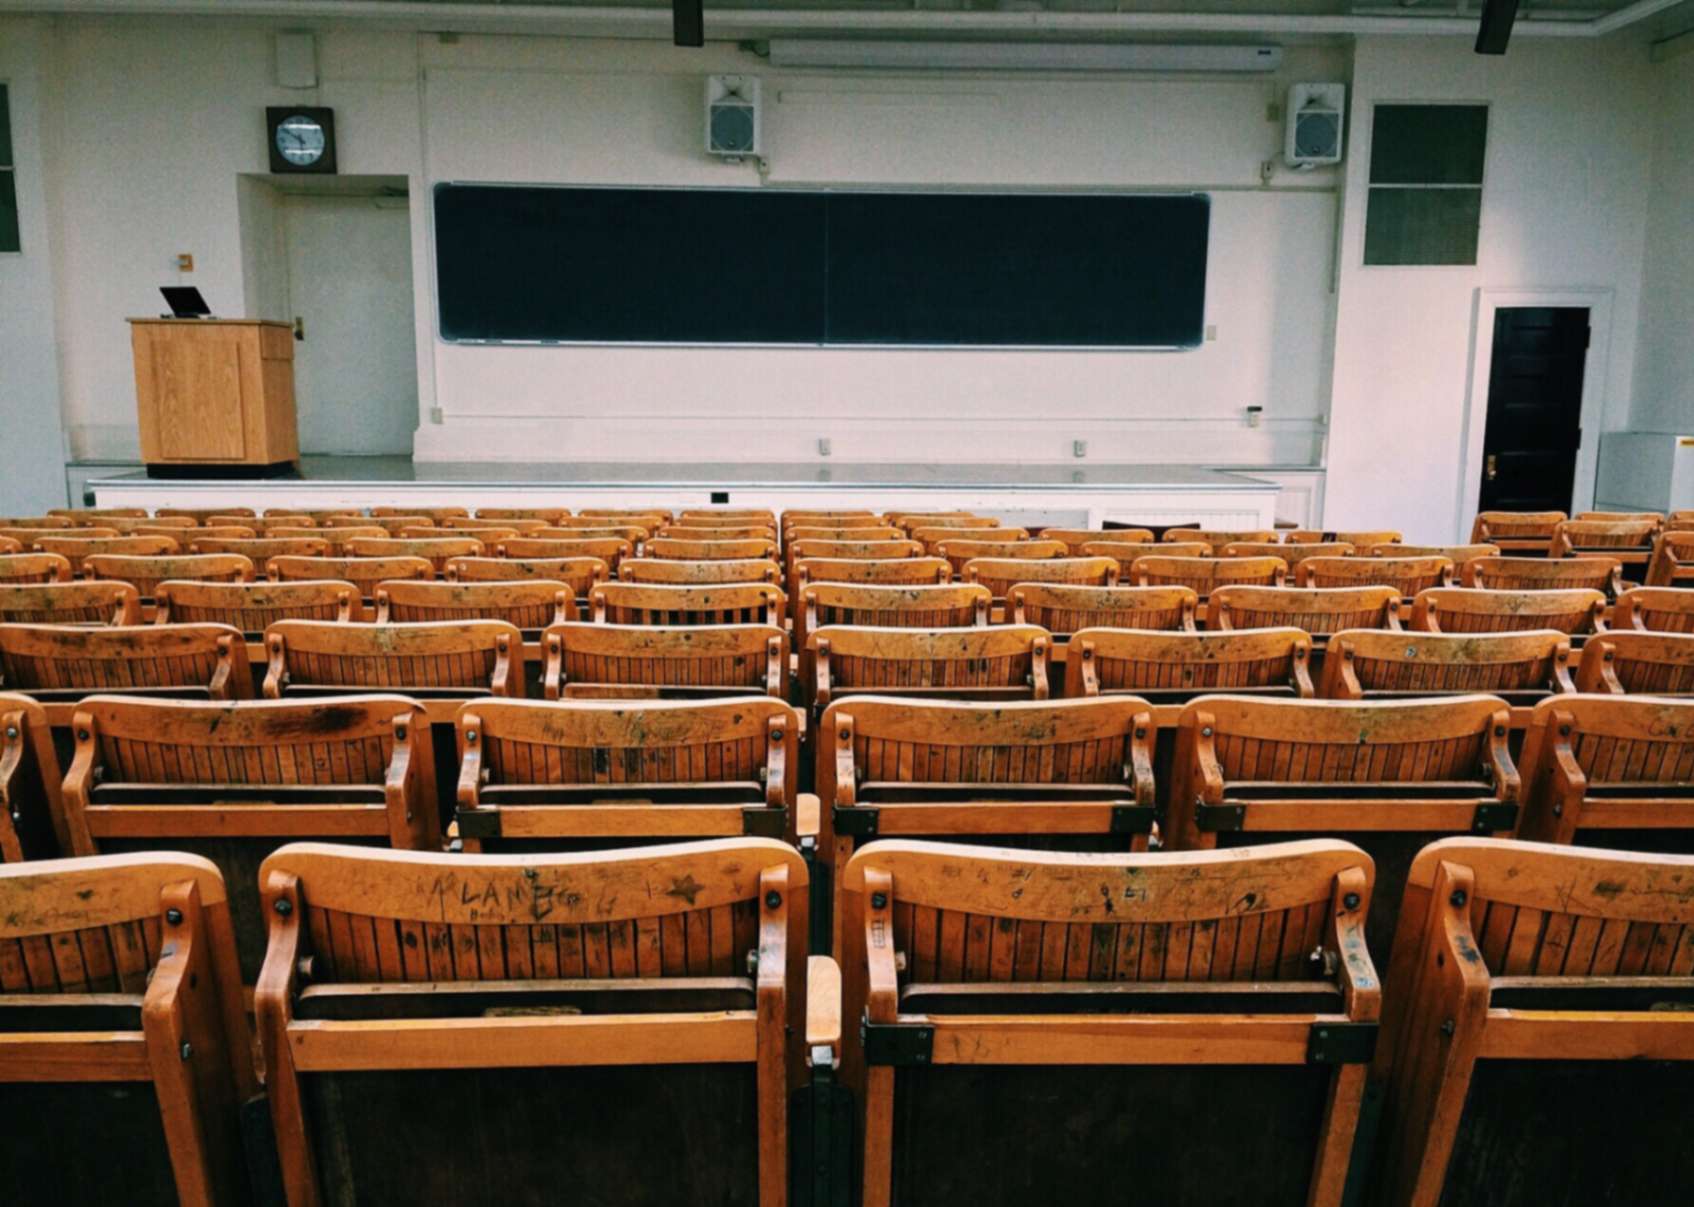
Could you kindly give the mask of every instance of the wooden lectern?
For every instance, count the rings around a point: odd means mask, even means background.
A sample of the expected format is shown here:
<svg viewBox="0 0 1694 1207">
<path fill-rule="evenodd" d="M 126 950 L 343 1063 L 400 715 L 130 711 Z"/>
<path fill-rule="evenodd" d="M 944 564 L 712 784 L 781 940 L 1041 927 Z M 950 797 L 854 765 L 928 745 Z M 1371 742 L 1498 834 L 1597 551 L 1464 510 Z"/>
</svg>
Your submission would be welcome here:
<svg viewBox="0 0 1694 1207">
<path fill-rule="evenodd" d="M 141 452 L 150 477 L 271 477 L 294 468 L 299 456 L 293 376 L 293 331 L 288 323 L 262 320 L 130 319 L 136 381 Z"/>
</svg>

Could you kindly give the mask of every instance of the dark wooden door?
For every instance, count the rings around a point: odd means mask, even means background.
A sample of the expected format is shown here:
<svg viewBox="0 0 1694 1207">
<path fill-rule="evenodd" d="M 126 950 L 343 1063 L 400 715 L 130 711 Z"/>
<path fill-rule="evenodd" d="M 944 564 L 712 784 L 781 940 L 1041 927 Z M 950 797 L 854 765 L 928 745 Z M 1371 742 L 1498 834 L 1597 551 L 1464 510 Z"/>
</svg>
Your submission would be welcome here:
<svg viewBox="0 0 1694 1207">
<path fill-rule="evenodd" d="M 1588 308 L 1518 307 L 1497 309 L 1494 322 L 1492 362 L 1488 393 L 1480 509 L 1485 510 L 1570 510 L 1577 453 L 1581 440 L 1581 408 L 1585 363 L 1589 337 Z"/>
</svg>

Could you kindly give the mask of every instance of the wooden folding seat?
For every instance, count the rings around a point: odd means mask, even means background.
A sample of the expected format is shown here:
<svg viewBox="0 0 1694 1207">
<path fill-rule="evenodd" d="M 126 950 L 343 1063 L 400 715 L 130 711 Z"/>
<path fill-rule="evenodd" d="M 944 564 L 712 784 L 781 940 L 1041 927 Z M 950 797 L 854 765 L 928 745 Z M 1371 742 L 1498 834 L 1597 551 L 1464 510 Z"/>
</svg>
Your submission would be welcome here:
<svg viewBox="0 0 1694 1207">
<path fill-rule="evenodd" d="M 1006 598 L 1006 616 L 1008 623 L 1040 625 L 1058 638 L 1082 629 L 1103 627 L 1154 630 L 1194 630 L 1198 596 L 1190 587 L 1092 587 L 1057 584 L 1027 583 L 1012 586 Z"/>
<path fill-rule="evenodd" d="M 585 524 L 554 526 L 538 529 L 524 535 L 529 539 L 567 541 L 618 540 L 627 542 L 638 551 L 653 534 L 655 530 L 644 526 L 614 521 L 602 521 L 592 525 Z"/>
<path fill-rule="evenodd" d="M 0 867 L 0 1100 L 6 1103 L 6 1127 L 0 1131 L 0 1174 L 12 1202 L 79 1207 L 120 1203 L 130 1207 L 238 1207 L 251 1201 L 239 1117 L 242 1104 L 259 1093 L 243 1006 L 224 883 L 211 863 L 182 853 L 148 853 L 110 858 L 50 860 Z"/>
<path fill-rule="evenodd" d="M 1434 588 L 1422 592 L 1414 599 L 1410 628 L 1421 631 L 1455 633 L 1496 633 L 1551 629 L 1570 635 L 1587 635 L 1604 629 L 1605 595 L 1595 589 L 1511 591 L 1468 588 Z"/>
<path fill-rule="evenodd" d="M 1636 587 L 1619 594 L 1613 610 L 1610 628 L 1663 632 L 1694 632 L 1694 589 L 1662 587 Z"/>
<path fill-rule="evenodd" d="M 1373 867 L 1367 854 L 1341 841 L 1286 843 L 1222 857 L 1214 853 L 1089 855 L 889 840 L 865 847 L 843 870 L 842 1012 L 862 1026 L 844 1028 L 843 1078 L 861 1101 L 863 1207 L 915 1204 L 937 1207 L 1088 1201 L 1108 1186 L 1125 1202 L 1339 1206 L 1345 1199 L 1381 999 L 1381 982 L 1361 939 L 1372 896 Z"/>
<path fill-rule="evenodd" d="M 281 538 L 261 537 L 236 539 L 220 538 L 198 538 L 189 543 L 189 552 L 196 554 L 212 554 L 217 553 L 238 554 L 249 558 L 256 567 L 268 567 L 271 559 L 279 557 L 325 557 L 329 551 L 328 542 L 317 538 Z"/>
<path fill-rule="evenodd" d="M 618 567 L 618 579 L 626 583 L 640 584 L 700 586 L 718 584 L 778 584 L 781 580 L 781 566 L 770 558 L 706 560 L 669 560 L 643 557 L 627 559 Z"/>
<path fill-rule="evenodd" d="M 1576 675 L 1576 687 L 1579 692 L 1666 696 L 1694 694 L 1694 634 L 1641 632 L 1631 628 L 1600 633 L 1585 644 Z"/>
<path fill-rule="evenodd" d="M 1471 543 L 1489 543 L 1498 546 L 1504 554 L 1545 556 L 1558 524 L 1567 520 L 1566 512 L 1559 511 L 1535 512 L 1482 511 L 1476 517 L 1470 537 Z"/>
<path fill-rule="evenodd" d="M 1387 994 L 1372 1080 L 1386 1089 L 1374 1201 L 1389 1207 L 1441 1204 L 1457 1207 L 1679 1202 L 1694 1169 L 1686 1141 L 1686 1105 L 1694 1091 L 1694 966 L 1689 939 L 1694 918 L 1694 860 L 1684 857 L 1549 847 L 1543 844 L 1454 838 L 1428 846 L 1411 865 L 1401 919 L 1387 970 Z"/>
<path fill-rule="evenodd" d="M 290 1203 L 535 1202 L 783 1205 L 789 1182 L 788 1100 L 805 1073 L 808 871 L 795 850 L 770 839 L 739 838 L 596 853 L 493 856 L 348 851 L 309 843 L 283 849 L 263 869 L 271 942 L 255 1002 L 284 1184 Z M 469 1103 L 447 1147 L 418 1141 L 441 1128 L 443 1103 Z"/>
<path fill-rule="evenodd" d="M 1164 557 L 1210 557 L 1214 551 L 1211 545 L 1202 542 L 1167 543 L 1101 541 L 1090 541 L 1081 547 L 1081 556 L 1103 556 L 1112 557 L 1119 562 L 1121 582 L 1134 582 L 1133 563 L 1140 558 L 1152 555 Z"/>
<path fill-rule="evenodd" d="M 1038 540 L 1006 541 L 984 541 L 957 539 L 949 539 L 929 546 L 930 552 L 947 560 L 954 575 L 962 581 L 966 564 L 974 559 L 993 558 L 1003 561 L 1013 559 L 1041 560 L 1063 558 L 1067 548 L 1062 542 Z"/>
<path fill-rule="evenodd" d="M 501 582 L 433 582 L 425 580 L 389 580 L 378 584 L 374 596 L 377 624 L 467 619 L 490 619 L 507 621 L 521 630 L 539 630 L 576 619 L 575 593 L 565 582 L 536 580 Z"/>
<path fill-rule="evenodd" d="M 592 619 L 596 623 L 672 626 L 683 625 L 763 624 L 781 626 L 788 601 L 780 589 L 768 583 L 732 583 L 698 586 L 607 582 L 594 587 L 589 596 Z"/>
<path fill-rule="evenodd" d="M 1404 534 L 1397 530 L 1366 530 L 1338 531 L 1293 529 L 1284 533 L 1284 542 L 1288 544 L 1325 544 L 1338 543 L 1351 544 L 1357 549 L 1385 545 L 1392 546 L 1400 544 Z"/>
<path fill-rule="evenodd" d="M 1195 527 L 1191 528 L 1170 528 L 1163 533 L 1162 542 L 1205 543 L 1219 549 L 1229 544 L 1239 542 L 1268 543 L 1278 541 L 1278 533 L 1271 529 L 1223 530 Z"/>
<path fill-rule="evenodd" d="M 871 626 L 830 625 L 808 632 L 802 690 L 813 715 L 819 715 L 833 700 L 866 694 L 904 698 L 925 697 L 965 700 L 1047 700 L 1049 693 L 1047 662 L 1052 636 L 1034 625 L 1005 625 L 982 628 L 896 629 Z"/>
<path fill-rule="evenodd" d="M 775 528 L 777 520 L 776 513 L 770 509 L 748 508 L 711 508 L 707 509 L 685 509 L 678 514 L 675 522 L 698 525 L 739 525 L 755 522 L 763 522 Z"/>
<path fill-rule="evenodd" d="M 255 518 L 258 514 L 254 508 L 237 506 L 217 506 L 219 507 L 196 508 L 165 507 L 157 508 L 154 513 L 157 518 L 178 517 L 187 517 L 193 519 L 196 524 L 204 525 L 210 521 L 212 517 L 221 516 Z"/>
<path fill-rule="evenodd" d="M 167 849 L 191 851 L 216 863 L 228 883 L 244 980 L 256 978 L 264 948 L 264 923 L 257 896 L 259 863 L 276 847 L 293 838 L 440 851 L 441 841 L 429 719 L 418 702 L 396 695 L 358 694 L 321 702 L 261 701 L 221 704 L 148 700 L 109 695 L 93 695 L 79 704 L 75 713 L 76 751 L 62 787 L 70 853 L 84 855 Z"/>
<path fill-rule="evenodd" d="M 440 528 L 450 532 L 466 532 L 475 534 L 486 543 L 494 539 L 480 534 L 491 532 L 497 532 L 507 535 L 517 535 L 550 527 L 550 522 L 539 518 L 516 518 L 498 520 L 480 516 L 476 518 L 448 517 L 441 521 Z"/>
<path fill-rule="evenodd" d="M 779 552 L 775 540 L 761 538 L 741 540 L 681 540 L 661 537 L 648 540 L 643 547 L 643 558 L 657 560 L 706 561 L 777 559 Z"/>
<path fill-rule="evenodd" d="M 1662 526 L 1666 519 L 1665 513 L 1654 511 L 1612 511 L 1590 510 L 1576 513 L 1571 519 L 1581 522 L 1619 523 L 1640 522 L 1650 522 Z"/>
<path fill-rule="evenodd" d="M 14 538 L 8 537 L 0 537 L 0 555 L 15 555 L 23 552 L 23 544 Z"/>
<path fill-rule="evenodd" d="M 1278 542 L 1232 542 L 1221 547 L 1220 555 L 1230 557 L 1279 557 L 1288 565 L 1290 572 L 1294 572 L 1301 561 L 1314 557 L 1348 557 L 1360 552 L 1354 545 L 1344 542 L 1283 544 Z"/>
<path fill-rule="evenodd" d="M 454 558 L 447 561 L 446 580 L 463 582 L 549 580 L 565 583 L 575 598 L 585 598 L 594 585 L 609 578 L 611 568 L 603 559 L 592 557 L 576 558 Z"/>
<path fill-rule="evenodd" d="M 1058 541 L 1067 547 L 1067 557 L 1082 556 L 1084 546 L 1091 542 L 1142 543 L 1153 542 L 1153 533 L 1147 529 L 1073 529 L 1052 527 L 1039 530 L 1035 535 L 1040 540 Z"/>
<path fill-rule="evenodd" d="M 987 586 L 995 599 L 1005 599 L 1018 584 L 1055 584 L 1102 588 L 1115 587 L 1119 576 L 1119 563 L 1112 557 L 1056 557 L 1048 559 L 989 556 L 978 556 L 964 562 L 963 581 Z M 953 550 L 955 543 L 948 542 L 945 548 Z"/>
<path fill-rule="evenodd" d="M 161 534 L 180 537 L 183 531 L 200 527 L 194 519 L 187 517 L 152 517 L 130 518 L 113 517 L 102 520 L 101 526 L 116 531 L 120 536 Z"/>
<path fill-rule="evenodd" d="M 500 522 L 516 520 L 531 522 L 539 522 L 545 525 L 554 525 L 571 515 L 570 509 L 548 507 L 534 508 L 528 507 L 508 508 L 496 507 L 490 508 L 478 507 L 475 512 L 476 519 Z"/>
<path fill-rule="evenodd" d="M 16 541 L 25 552 L 37 550 L 36 541 L 46 538 L 116 539 L 120 534 L 113 528 L 53 528 L 11 527 L 0 529 L 0 538 Z"/>
<path fill-rule="evenodd" d="M 246 645 L 239 630 L 219 624 L 137 625 L 93 627 L 0 623 L 0 689 L 22 692 L 46 703 L 72 702 L 92 693 L 119 691 L 128 694 L 233 700 L 251 698 L 254 692 Z"/>
<path fill-rule="evenodd" d="M 924 547 L 920 542 L 898 538 L 864 540 L 850 539 L 845 540 L 791 537 L 783 549 L 788 575 L 792 580 L 797 562 L 804 559 L 845 560 L 894 560 L 920 557 L 924 555 Z"/>
<path fill-rule="evenodd" d="M 1568 635 L 1552 630 L 1494 634 L 1459 634 L 1350 630 L 1332 635 L 1325 656 L 1319 695 L 1329 699 L 1384 699 L 1482 693 L 1497 696 L 1514 705 L 1532 705 L 1552 694 L 1575 692 Z"/>
<path fill-rule="evenodd" d="M 1576 557 L 1559 559 L 1494 556 L 1481 556 L 1464 563 L 1463 585 L 1485 589 L 1518 591 L 1584 589 L 1602 591 L 1614 596 L 1622 592 L 1621 563 L 1612 557 Z"/>
<path fill-rule="evenodd" d="M 880 514 L 869 509 L 820 509 L 799 508 L 795 509 L 785 509 L 781 512 L 780 521 L 784 527 L 800 522 L 820 521 L 830 523 L 840 522 L 844 523 L 865 520 L 878 520 L 882 518 Z"/>
<path fill-rule="evenodd" d="M 385 581 L 407 579 L 434 580 L 436 567 L 428 558 L 411 556 L 367 557 L 353 556 L 332 557 L 328 556 L 310 557 L 279 556 L 271 558 L 267 567 L 270 578 L 279 582 L 310 580 L 336 580 L 354 583 L 362 598 L 373 598 L 376 588 Z"/>
<path fill-rule="evenodd" d="M 155 594 L 155 622 L 160 624 L 213 623 L 229 625 L 249 635 L 262 634 L 271 623 L 285 619 L 307 619 L 343 622 L 368 620 L 359 586 L 343 579 L 220 583 L 169 581 L 159 584 Z"/>
<path fill-rule="evenodd" d="M 1134 586 L 1187 586 L 1203 598 L 1219 587 L 1231 585 L 1283 586 L 1288 566 L 1280 557 L 1241 558 L 1191 556 L 1173 556 L 1161 553 L 1138 557 L 1131 563 L 1128 576 Z"/>
<path fill-rule="evenodd" d="M 153 598 L 159 583 L 170 580 L 225 582 L 251 581 L 255 574 L 251 559 L 239 554 L 200 554 L 153 556 L 135 556 L 112 554 L 95 554 L 84 559 L 84 571 L 90 579 L 128 582 L 145 598 Z"/>
<path fill-rule="evenodd" d="M 810 584 L 827 582 L 874 586 L 910 586 L 943 585 L 952 581 L 951 565 L 943 558 L 915 557 L 871 560 L 807 558 L 796 560 L 789 587 L 797 596 Z"/>
<path fill-rule="evenodd" d="M 924 527 L 943 527 L 957 529 L 988 529 L 1000 527 L 1002 522 L 996 517 L 979 516 L 965 511 L 937 512 L 891 512 L 884 515 L 887 522 L 906 531 L 908 535 L 913 535 L 916 528 Z"/>
<path fill-rule="evenodd" d="M 665 539 L 686 541 L 757 540 L 776 541 L 778 533 L 776 528 L 762 524 L 733 525 L 703 525 L 665 524 L 654 535 Z"/>
<path fill-rule="evenodd" d="M 406 541 L 430 540 L 437 541 L 458 537 L 475 539 L 483 544 L 485 553 L 500 542 L 523 534 L 515 527 L 487 525 L 480 527 L 465 527 L 461 528 L 412 526 L 401 529 L 393 538 Z"/>
<path fill-rule="evenodd" d="M 950 526 L 920 526 L 911 530 L 911 539 L 921 543 L 927 556 L 939 556 L 939 545 L 946 541 L 968 541 L 978 544 L 1005 544 L 1029 541 L 1031 535 L 1024 528 L 1000 527 L 958 527 Z"/>
<path fill-rule="evenodd" d="M 38 552 L 59 554 L 70 562 L 73 575 L 82 575 L 85 560 L 91 556 L 105 554 L 137 557 L 176 554 L 182 550 L 178 540 L 168 537 L 144 536 L 119 536 L 104 538 L 65 537 L 43 537 L 34 542 Z"/>
<path fill-rule="evenodd" d="M 68 519 L 76 527 L 91 527 L 99 525 L 100 520 L 107 517 L 128 518 L 142 518 L 148 515 L 147 509 L 138 507 L 113 507 L 109 508 L 49 508 L 47 515 Z"/>
<path fill-rule="evenodd" d="M 0 553 L 0 584 L 37 584 L 67 582 L 73 577 L 69 560 L 59 554 L 31 553 Z"/>
<path fill-rule="evenodd" d="M 1527 812 L 1519 836 L 1530 840 L 1633 850 L 1694 852 L 1694 701 L 1656 697 L 1585 694 L 1550 698 L 1537 706 L 1525 734 L 1522 757 Z"/>
<path fill-rule="evenodd" d="M 1211 630 L 1245 629 L 1292 626 L 1319 638 L 1346 629 L 1369 628 L 1399 630 L 1400 592 L 1393 586 L 1375 586 L 1332 588 L 1287 588 L 1243 586 L 1228 586 L 1215 589 L 1208 599 L 1207 628 Z"/>
<path fill-rule="evenodd" d="M 150 525 L 140 525 L 130 531 L 129 535 L 146 536 L 171 536 L 180 542 L 203 539 L 246 539 L 255 537 L 257 533 L 253 528 L 239 525 L 226 524 L 213 527 L 201 526 L 188 529 L 155 527 Z M 314 530 L 295 530 L 300 531 L 318 531 Z"/>
<path fill-rule="evenodd" d="M 368 508 L 372 517 L 426 516 L 437 523 L 449 517 L 469 517 L 470 512 L 466 507 L 446 506 L 433 506 L 421 507 L 408 504 L 389 506 L 375 506 Z"/>
<path fill-rule="evenodd" d="M 789 645 L 787 631 L 773 625 L 651 626 L 561 622 L 547 629 L 541 638 L 545 662 L 541 680 L 546 698 L 696 699 L 730 695 L 763 694 L 787 702 L 789 677 Z"/>
<path fill-rule="evenodd" d="M 46 712 L 40 702 L 21 694 L 0 693 L 0 865 L 51 857 L 65 850 L 60 770 Z"/>
<path fill-rule="evenodd" d="M 1311 637 L 1297 628 L 1285 627 L 1223 632 L 1174 632 L 1086 628 L 1072 634 L 1065 665 L 1064 694 L 1068 698 L 1129 693 L 1157 704 L 1182 704 L 1200 693 L 1222 691 L 1246 694 L 1308 698 L 1316 694 L 1310 676 Z"/>
<path fill-rule="evenodd" d="M 143 620 L 139 591 L 129 583 L 80 580 L 39 584 L 0 584 L 0 622 L 75 625 L 137 625 Z"/>
<path fill-rule="evenodd" d="M 638 507 L 636 508 L 582 508 L 577 510 L 576 516 L 586 518 L 612 519 L 626 522 L 641 523 L 648 518 L 654 519 L 656 528 L 658 522 L 669 522 L 675 519 L 673 510 L 656 507 Z"/>
<path fill-rule="evenodd" d="M 1370 852 L 1380 873 L 1367 931 L 1371 952 L 1379 957 L 1388 950 L 1399 908 L 1404 870 L 1417 850 L 1437 836 L 1470 833 L 1508 837 L 1518 828 L 1521 784 L 1508 749 L 1509 706 L 1489 694 L 1387 701 L 1274 700 L 1215 694 L 1192 701 L 1178 719 L 1174 765 L 1162 835 L 1168 848 L 1183 850 L 1242 847 L 1281 838 L 1316 836 L 1347 838 Z"/>
<path fill-rule="evenodd" d="M 325 527 L 316 529 L 294 528 L 273 528 L 269 534 L 272 538 L 300 538 L 318 541 L 324 546 L 324 556 L 346 557 L 350 555 L 348 547 L 354 540 L 373 538 L 383 539 L 389 536 L 388 530 L 378 527 L 356 527 L 334 528 Z M 423 531 L 438 531 L 431 529 Z"/>
<path fill-rule="evenodd" d="M 1694 582 L 1694 531 L 1667 531 L 1658 538 L 1645 577 L 1646 584 L 1653 586 L 1673 586 Z"/>
<path fill-rule="evenodd" d="M 1446 557 L 1343 557 L 1339 558 L 1310 558 L 1299 562 L 1296 573 L 1296 583 L 1302 587 L 1348 587 L 1378 585 L 1392 586 L 1408 599 L 1429 588 L 1451 586 L 1454 564 Z"/>
<path fill-rule="evenodd" d="M 1641 574 L 1652 559 L 1654 546 L 1660 532 L 1662 516 L 1649 519 L 1625 520 L 1577 520 L 1565 521 L 1556 526 L 1548 556 L 1554 559 L 1596 554 L 1615 558 L 1627 567 L 1640 567 Z"/>
<path fill-rule="evenodd" d="M 223 530 L 231 528 L 247 529 L 246 539 L 306 534 L 313 537 L 320 536 L 326 529 L 316 523 L 310 516 L 292 515 L 261 518 L 218 515 L 210 518 L 200 529 L 192 530 L 188 540 L 215 539 L 230 539 Z"/>
<path fill-rule="evenodd" d="M 809 632 L 828 625 L 846 625 L 930 629 L 985 626 L 989 623 L 992 598 L 987 588 L 976 584 L 956 584 L 888 587 L 862 584 L 820 583 L 806 586 L 800 596 L 794 624 L 795 645 L 804 651 Z"/>
<path fill-rule="evenodd" d="M 364 514 L 360 509 L 347 507 L 322 509 L 306 509 L 298 507 L 272 507 L 263 509 L 263 517 L 268 520 L 278 518 L 289 519 L 298 517 L 312 523 L 323 524 L 330 518 L 351 515 L 357 518 Z"/>
<path fill-rule="evenodd" d="M 265 643 L 268 665 L 262 693 L 269 700 L 306 694 L 337 695 L 351 690 L 396 689 L 423 700 L 484 696 L 522 697 L 525 690 L 525 655 L 521 632 L 515 626 L 500 620 L 458 620 L 384 625 L 283 619 L 266 630 Z"/>
<path fill-rule="evenodd" d="M 443 574 L 447 560 L 456 557 L 478 557 L 486 555 L 487 548 L 481 540 L 467 536 L 433 539 L 390 539 L 362 538 L 347 543 L 348 554 L 353 557 L 380 558 L 423 558 L 431 563 L 433 575 Z"/>
<path fill-rule="evenodd" d="M 561 539 L 526 537 L 515 537 L 499 543 L 493 551 L 497 558 L 514 560 L 595 558 L 607 564 L 609 574 L 615 574 L 622 560 L 634 556 L 633 542 L 620 538 Z"/>
<path fill-rule="evenodd" d="M 1451 561 L 1455 568 L 1455 579 L 1464 580 L 1466 564 L 1475 558 L 1502 556 L 1500 546 L 1489 544 L 1417 545 L 1397 543 L 1369 546 L 1357 550 L 1358 555 L 1370 557 L 1444 557 Z"/>
<path fill-rule="evenodd" d="M 747 834 L 796 839 L 801 718 L 789 704 L 768 696 L 748 694 L 732 699 L 657 702 L 641 700 L 472 701 L 458 711 L 458 744 L 462 760 L 458 792 L 458 829 L 469 851 L 533 850 L 538 841 L 597 840 L 599 844 L 657 838 L 714 837 Z"/>
<path fill-rule="evenodd" d="M 435 520 L 430 516 L 418 514 L 369 516 L 356 514 L 329 516 L 323 522 L 323 526 L 333 528 L 367 528 L 374 527 L 381 528 L 386 536 L 396 536 L 405 529 L 422 527 L 433 528 L 437 526 Z"/>
<path fill-rule="evenodd" d="M 0 517 L 0 531 L 17 528 L 66 530 L 74 527 L 72 521 L 66 517 L 50 515 L 46 516 Z"/>
<path fill-rule="evenodd" d="M 795 542 L 804 540 L 866 542 L 901 541 L 907 539 L 903 530 L 896 527 L 883 525 L 872 521 L 857 525 L 845 522 L 840 526 L 811 523 L 784 528 L 782 532 L 782 543 L 786 551 Z"/>
<path fill-rule="evenodd" d="M 620 532 L 631 529 L 638 529 L 644 535 L 634 538 L 619 538 L 644 540 L 668 522 L 662 515 L 655 513 L 638 513 L 611 515 L 586 513 L 576 516 L 567 516 L 550 525 L 550 529 L 560 533 L 587 530 L 591 531 L 613 529 Z"/>
</svg>

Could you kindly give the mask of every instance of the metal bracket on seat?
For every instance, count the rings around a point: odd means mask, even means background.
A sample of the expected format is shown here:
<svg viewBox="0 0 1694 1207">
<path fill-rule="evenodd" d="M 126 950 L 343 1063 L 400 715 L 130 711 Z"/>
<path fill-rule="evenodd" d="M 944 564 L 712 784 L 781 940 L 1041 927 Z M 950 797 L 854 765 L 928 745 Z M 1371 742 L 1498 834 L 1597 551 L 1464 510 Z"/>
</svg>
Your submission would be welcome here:
<svg viewBox="0 0 1694 1207">
<path fill-rule="evenodd" d="M 1488 834 L 1497 831 L 1510 831 L 1516 829 L 1519 813 L 1519 807 L 1516 803 L 1493 801 L 1485 801 L 1478 804 L 1473 815 L 1471 831 L 1480 834 Z"/>
<path fill-rule="evenodd" d="M 925 1066 L 931 1063 L 934 1035 L 934 1027 L 918 1024 L 878 1024 L 862 1019 L 860 1029 L 861 1042 L 866 1063 L 875 1066 Z"/>
<path fill-rule="evenodd" d="M 460 809 L 455 813 L 459 834 L 462 838 L 484 839 L 502 837 L 501 812 L 497 809 L 480 808 L 471 810 Z"/>
<path fill-rule="evenodd" d="M 1240 831 L 1244 829 L 1246 804 L 1213 804 L 1197 800 L 1195 808 L 1195 827 L 1204 832 Z"/>
<path fill-rule="evenodd" d="M 1321 1022 L 1312 1024 L 1308 1039 L 1307 1064 L 1368 1064 L 1374 1057 L 1380 1026 L 1375 1022 Z"/>
<path fill-rule="evenodd" d="M 878 832 L 878 818 L 879 810 L 874 806 L 864 805 L 842 806 L 837 805 L 831 808 L 835 834 L 857 837 L 874 837 Z"/>
</svg>

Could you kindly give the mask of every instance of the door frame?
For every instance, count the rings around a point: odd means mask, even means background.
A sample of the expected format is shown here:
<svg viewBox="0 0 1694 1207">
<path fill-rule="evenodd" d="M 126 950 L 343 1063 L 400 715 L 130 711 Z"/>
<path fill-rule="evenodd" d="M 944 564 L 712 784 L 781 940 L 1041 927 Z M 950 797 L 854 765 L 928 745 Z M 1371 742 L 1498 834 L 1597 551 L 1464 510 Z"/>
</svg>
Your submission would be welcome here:
<svg viewBox="0 0 1694 1207">
<path fill-rule="evenodd" d="M 1522 288 L 1508 287 L 1478 287 L 1474 293 L 1470 364 L 1465 406 L 1464 437 L 1460 456 L 1457 539 L 1467 539 L 1471 527 L 1463 522 L 1476 516 L 1479 505 L 1496 311 L 1503 308 L 1534 307 L 1576 307 L 1589 309 L 1590 339 L 1585 362 L 1580 414 L 1582 437 L 1578 450 L 1572 487 L 1571 513 L 1593 508 L 1598 464 L 1598 449 L 1604 421 L 1615 293 L 1611 287 Z"/>
</svg>

